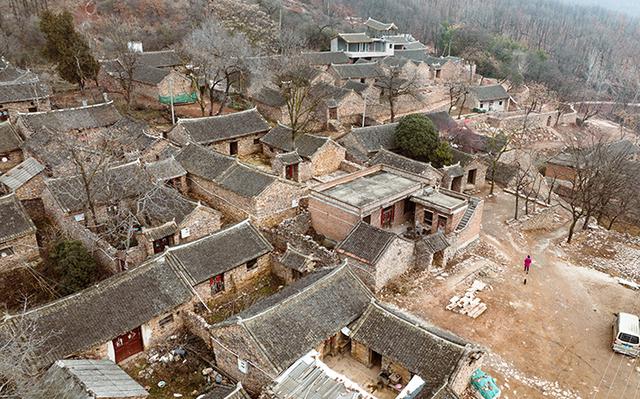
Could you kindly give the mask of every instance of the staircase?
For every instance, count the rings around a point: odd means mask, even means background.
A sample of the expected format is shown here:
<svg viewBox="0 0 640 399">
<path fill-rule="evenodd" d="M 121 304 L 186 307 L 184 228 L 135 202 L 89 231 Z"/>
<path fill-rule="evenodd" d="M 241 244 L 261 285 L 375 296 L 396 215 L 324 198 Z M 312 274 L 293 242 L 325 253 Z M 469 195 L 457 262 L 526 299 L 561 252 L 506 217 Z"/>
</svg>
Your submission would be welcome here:
<svg viewBox="0 0 640 399">
<path fill-rule="evenodd" d="M 475 198 L 470 198 L 468 207 L 467 208 L 464 215 L 455 230 L 456 231 L 460 231 L 467 227 L 469 221 L 474 214 L 477 206 L 480 201 L 479 199 Z"/>
</svg>

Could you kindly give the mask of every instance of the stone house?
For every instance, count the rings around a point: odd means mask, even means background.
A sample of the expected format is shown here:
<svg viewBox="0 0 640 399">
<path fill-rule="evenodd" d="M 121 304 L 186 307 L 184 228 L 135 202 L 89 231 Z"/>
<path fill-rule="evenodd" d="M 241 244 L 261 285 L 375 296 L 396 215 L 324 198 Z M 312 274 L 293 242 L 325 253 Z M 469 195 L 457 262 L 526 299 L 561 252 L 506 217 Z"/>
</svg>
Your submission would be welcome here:
<svg viewBox="0 0 640 399">
<path fill-rule="evenodd" d="M 29 157 L 19 164 L 2 175 L 0 175 L 0 193 L 14 193 L 19 200 L 24 203 L 29 203 L 33 201 L 39 201 L 44 187 L 44 173 L 45 167 L 33 158 Z"/>
<path fill-rule="evenodd" d="M 274 296 L 253 306 L 233 317 L 217 324 L 209 326 L 205 340 L 213 349 L 219 367 L 226 373 L 243 384 L 249 391 L 257 393 L 310 349 L 315 349 L 322 354 L 338 353 L 339 347 L 347 342 L 347 338 L 341 331 L 356 320 L 363 312 L 374 296 L 345 264 L 335 269 L 325 269 L 315 272 L 288 286 Z"/>
<path fill-rule="evenodd" d="M 285 125 L 279 124 L 260 139 L 263 146 L 263 153 L 271 158 L 272 168 L 275 174 L 286 179 L 300 182 L 308 180 L 316 176 L 323 176 L 337 171 L 345 158 L 346 150 L 330 138 L 308 134 L 299 135 L 294 141 L 292 130 Z"/>
<path fill-rule="evenodd" d="M 173 335 L 182 328 L 184 312 L 192 306 L 191 302 L 194 296 L 192 289 L 180 274 L 162 256 L 151 260 L 136 268 L 116 274 L 82 291 L 27 311 L 23 314 L 6 317 L 0 328 L 0 339 L 9 335 L 13 324 L 25 320 L 33 324 L 33 336 L 44 341 L 36 356 L 37 366 L 46 367 L 59 360 L 74 356 L 92 359 L 108 359 L 116 363 L 120 363 L 142 352 Z"/>
<path fill-rule="evenodd" d="M 283 121 L 289 118 L 287 108 L 286 100 L 278 89 L 268 86 L 264 86 L 251 95 L 251 100 L 255 105 L 256 109 L 267 119 L 272 122 Z"/>
<path fill-rule="evenodd" d="M 387 71 L 387 75 L 392 71 L 396 73 L 399 79 L 403 79 L 408 82 L 412 82 L 412 84 L 416 90 L 422 90 L 433 84 L 432 72 L 429 66 L 426 62 L 419 61 L 415 61 L 402 57 L 387 57 L 380 61 L 380 64 L 383 69 Z"/>
<path fill-rule="evenodd" d="M 0 122 L 8 120 L 14 121 L 19 113 L 36 112 L 50 109 L 50 103 L 49 99 L 50 91 L 48 87 L 42 83 L 37 75 L 30 71 L 17 68 L 12 65 L 2 58 L 0 61 Z"/>
<path fill-rule="evenodd" d="M 414 160 L 384 149 L 380 149 L 367 163 L 367 165 L 372 166 L 382 164 L 390 166 L 429 179 L 432 185 L 440 185 L 444 177 L 443 173 L 435 168 L 430 163 L 426 163 Z"/>
<path fill-rule="evenodd" d="M 384 76 L 385 73 L 377 62 L 362 62 L 364 63 L 346 64 L 336 64 L 331 66 L 328 71 L 333 76 L 336 85 L 341 85 L 350 80 L 354 80 L 363 83 L 373 84 L 378 79 Z"/>
<path fill-rule="evenodd" d="M 238 221 L 249 218 L 259 226 L 274 226 L 283 220 L 294 215 L 300 200 L 306 193 L 306 187 L 291 181 L 269 174 L 262 172 L 239 162 L 234 158 L 216 152 L 196 144 L 188 144 L 175 158 L 187 172 L 189 194 L 202 200 L 214 208 L 220 210 L 229 220 Z"/>
<path fill-rule="evenodd" d="M 311 215 L 313 228 L 319 234 L 336 241 L 342 241 L 361 220 L 373 226 L 389 230 L 395 229 L 407 223 L 413 224 L 414 213 L 416 208 L 410 197 L 421 194 L 424 189 L 432 184 L 430 180 L 386 165 L 376 165 L 314 187 L 310 192 L 308 208 Z"/>
<path fill-rule="evenodd" d="M 10 122 L 6 121 L 7 122 L 0 122 L 0 174 L 4 173 L 22 162 L 24 158 L 21 146 L 22 140 L 12 126 Z"/>
<path fill-rule="evenodd" d="M 36 227 L 20 202 L 14 194 L 11 194 L 0 197 L 0 233 L 0 270 L 4 271 L 19 267 L 31 261 L 39 260 L 39 249 L 36 237 Z"/>
<path fill-rule="evenodd" d="M 395 50 L 394 57 L 405 58 L 417 63 L 422 62 L 429 66 L 431 73 L 431 80 L 437 83 L 462 79 L 472 81 L 476 79 L 476 67 L 474 64 L 465 62 L 462 58 L 449 56 L 447 57 L 437 57 L 429 55 L 424 49 L 404 49 L 404 50 Z"/>
<path fill-rule="evenodd" d="M 148 392 L 115 363 L 110 360 L 77 359 L 57 360 L 47 371 L 42 378 L 42 386 L 44 397 L 78 399 L 112 399 L 116 398 L 129 399 L 142 399 L 149 396 Z"/>
<path fill-rule="evenodd" d="M 552 179 L 567 181 L 571 182 L 576 178 L 576 161 L 579 157 L 576 156 L 569 153 L 560 153 L 548 160 L 545 166 L 545 177 Z"/>
<path fill-rule="evenodd" d="M 291 367 L 300 367 L 300 359 L 311 352 L 317 360 L 326 362 L 322 368 L 332 375 L 339 375 L 338 381 L 349 381 L 351 373 L 369 373 L 389 376 L 396 373 L 403 388 L 417 375 L 421 392 L 419 397 L 434 398 L 445 392 L 463 392 L 466 388 L 472 372 L 482 364 L 484 350 L 448 333 L 389 306 L 376 302 L 372 294 L 347 265 L 343 265 L 336 268 L 317 271 L 287 287 L 277 294 L 222 322 L 207 327 L 202 336 L 213 349 L 219 367 L 233 378 L 238 380 L 251 392 L 257 393 L 264 389 L 262 398 L 276 398 L 295 397 L 297 378 L 288 385 L 292 395 L 279 396 L 280 389 L 271 389 L 291 374 Z M 345 358 L 356 362 L 343 363 Z M 340 368 L 341 372 L 333 370 L 334 365 Z M 324 377 L 325 386 L 329 381 Z"/>
<path fill-rule="evenodd" d="M 312 256 L 303 253 L 287 243 L 286 251 L 279 257 L 273 261 L 272 273 L 284 280 L 286 284 L 290 284 L 305 276 L 314 270 L 316 262 Z"/>
<path fill-rule="evenodd" d="M 318 52 L 303 52 L 300 57 L 309 65 L 318 68 L 320 68 L 325 71 L 329 69 L 332 64 L 345 64 L 350 63 L 349 57 L 343 52 L 339 51 L 335 52 L 329 51 L 322 51 Z"/>
<path fill-rule="evenodd" d="M 163 184 L 173 188 L 184 194 L 188 193 L 187 178 L 187 173 L 173 155 L 157 161 L 145 163 L 144 167 L 146 171 L 151 177 L 154 182 Z"/>
<path fill-rule="evenodd" d="M 398 375 L 400 386 L 405 386 L 417 376 L 423 382 L 419 394 L 419 398 L 433 398 L 454 397 L 464 394 L 475 370 L 481 367 L 484 359 L 485 350 L 447 331 L 442 330 L 392 306 L 373 301 L 354 325 L 350 327 L 351 356 L 358 361 L 369 368 L 378 366 L 389 375 Z"/>
<path fill-rule="evenodd" d="M 443 188 L 458 192 L 472 193 L 477 192 L 484 187 L 486 178 L 487 166 L 479 156 L 466 153 L 456 149 L 452 149 L 454 164 L 440 168 L 444 176 L 442 184 Z"/>
<path fill-rule="evenodd" d="M 346 159 L 361 164 L 365 163 L 381 149 L 385 149 L 391 151 L 397 148 L 395 141 L 395 130 L 398 124 L 399 123 L 391 123 L 358 128 L 352 128 L 350 132 L 337 141 L 338 143 L 347 149 Z"/>
<path fill-rule="evenodd" d="M 367 286 L 374 292 L 380 291 L 388 282 L 413 268 L 415 264 L 414 255 L 415 243 L 395 233 L 378 228 L 360 221 L 353 229 L 345 239 L 336 247 L 336 251 L 344 257 L 352 267 L 354 271 Z"/>
<path fill-rule="evenodd" d="M 255 108 L 239 112 L 218 116 L 183 119 L 179 119 L 176 125 L 167 134 L 167 138 L 183 145 L 190 143 L 196 143 L 213 149 L 220 153 L 233 156 L 243 156 L 255 153 L 261 150 L 260 138 L 269 132 L 270 126 Z"/>
<path fill-rule="evenodd" d="M 497 84 L 495 85 L 479 86 L 471 87 L 466 101 L 464 105 L 466 108 L 473 109 L 478 109 L 484 111 L 494 111 L 499 112 L 508 111 L 510 108 L 511 98 L 502 85 Z"/>
<path fill-rule="evenodd" d="M 167 261 L 183 272 L 187 280 L 204 301 L 222 296 L 227 296 L 241 292 L 257 286 L 260 281 L 270 273 L 270 253 L 274 248 L 249 221 L 244 221 L 190 243 L 170 248 L 166 254 Z"/>
</svg>

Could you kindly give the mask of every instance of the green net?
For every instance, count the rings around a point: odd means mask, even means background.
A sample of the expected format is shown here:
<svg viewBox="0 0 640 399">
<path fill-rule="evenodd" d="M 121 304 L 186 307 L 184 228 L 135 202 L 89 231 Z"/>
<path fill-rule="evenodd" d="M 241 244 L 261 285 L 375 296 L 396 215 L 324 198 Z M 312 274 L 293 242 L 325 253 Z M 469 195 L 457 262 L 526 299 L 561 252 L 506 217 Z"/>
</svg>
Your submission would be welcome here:
<svg viewBox="0 0 640 399">
<path fill-rule="evenodd" d="M 173 97 L 173 104 L 181 104 L 192 103 L 197 101 L 197 92 L 191 93 L 186 93 L 175 95 Z M 159 96 L 160 103 L 170 105 L 171 103 L 171 96 Z"/>
</svg>

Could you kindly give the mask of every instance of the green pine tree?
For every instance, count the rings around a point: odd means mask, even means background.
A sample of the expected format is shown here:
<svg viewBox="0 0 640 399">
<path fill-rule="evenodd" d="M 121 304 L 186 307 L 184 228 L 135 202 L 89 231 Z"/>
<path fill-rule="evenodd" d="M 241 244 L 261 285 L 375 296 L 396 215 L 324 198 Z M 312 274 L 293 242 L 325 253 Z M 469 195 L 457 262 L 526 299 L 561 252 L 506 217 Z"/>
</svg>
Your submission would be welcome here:
<svg viewBox="0 0 640 399">
<path fill-rule="evenodd" d="M 80 241 L 64 241 L 57 242 L 50 254 L 54 270 L 60 279 L 61 291 L 65 294 L 69 294 L 84 289 L 96 280 L 97 269 L 96 262 Z"/>
</svg>

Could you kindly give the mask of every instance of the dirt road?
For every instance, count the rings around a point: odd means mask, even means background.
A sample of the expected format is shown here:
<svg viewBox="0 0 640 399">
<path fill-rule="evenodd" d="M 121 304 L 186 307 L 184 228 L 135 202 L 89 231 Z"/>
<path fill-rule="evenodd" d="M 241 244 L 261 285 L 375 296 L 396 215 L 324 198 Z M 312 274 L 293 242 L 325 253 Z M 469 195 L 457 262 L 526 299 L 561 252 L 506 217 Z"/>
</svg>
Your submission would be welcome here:
<svg viewBox="0 0 640 399">
<path fill-rule="evenodd" d="M 561 250 L 557 244 L 565 234 L 565 228 L 523 234 L 504 223 L 512 217 L 514 200 L 507 194 L 502 192 L 485 202 L 482 240 L 486 243 L 471 251 L 481 257 L 468 259 L 464 268 L 443 281 L 436 281 L 430 286 L 422 279 L 415 279 L 408 288 L 412 294 L 391 299 L 401 306 L 472 341 L 485 346 L 491 351 L 486 367 L 498 380 L 503 389 L 505 398 L 640 398 L 640 377 L 635 360 L 612 352 L 610 348 L 613 314 L 620 311 L 640 312 L 640 302 L 636 292 L 621 286 L 610 276 L 590 269 L 568 264 L 558 258 Z M 477 294 L 488 307 L 487 311 L 476 320 L 444 309 L 449 299 L 469 287 L 469 280 L 460 279 L 477 265 L 492 265 L 481 279 L 492 288 Z M 521 262 L 527 254 L 531 254 L 534 261 L 525 286 Z"/>
</svg>

